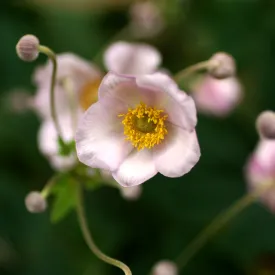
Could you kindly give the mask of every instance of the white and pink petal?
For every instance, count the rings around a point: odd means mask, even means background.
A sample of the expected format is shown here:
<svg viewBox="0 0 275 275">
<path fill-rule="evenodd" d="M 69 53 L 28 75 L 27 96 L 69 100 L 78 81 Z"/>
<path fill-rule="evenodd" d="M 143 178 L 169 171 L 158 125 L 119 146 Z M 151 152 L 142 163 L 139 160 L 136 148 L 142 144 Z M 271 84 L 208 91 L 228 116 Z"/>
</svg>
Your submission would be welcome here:
<svg viewBox="0 0 275 275">
<path fill-rule="evenodd" d="M 91 106 L 84 115 L 79 125 L 76 135 L 76 146 L 79 160 L 88 166 L 94 168 L 98 168 L 113 171 L 117 169 L 130 152 L 132 149 L 132 145 L 126 141 L 123 132 L 123 125 L 118 115 L 125 112 L 125 105 L 120 102 L 120 101 L 113 98 L 106 97 Z"/>
<path fill-rule="evenodd" d="M 121 164 L 117 170 L 112 173 L 115 180 L 121 185 L 125 187 L 130 187 L 138 185 L 148 180 L 157 174 L 157 170 L 154 163 L 153 156 L 151 151 L 146 149 L 138 151 L 134 148 L 128 156 Z"/>
<path fill-rule="evenodd" d="M 165 140 L 159 145 L 154 148 L 153 149 L 154 162 L 158 171 L 165 176 L 170 177 L 180 177 L 189 172 L 196 164 L 199 160 L 200 156 L 200 148 L 198 143 L 197 136 L 195 130 L 191 132 L 184 130 L 177 126 L 170 124 L 168 127 L 168 134 Z"/>
</svg>

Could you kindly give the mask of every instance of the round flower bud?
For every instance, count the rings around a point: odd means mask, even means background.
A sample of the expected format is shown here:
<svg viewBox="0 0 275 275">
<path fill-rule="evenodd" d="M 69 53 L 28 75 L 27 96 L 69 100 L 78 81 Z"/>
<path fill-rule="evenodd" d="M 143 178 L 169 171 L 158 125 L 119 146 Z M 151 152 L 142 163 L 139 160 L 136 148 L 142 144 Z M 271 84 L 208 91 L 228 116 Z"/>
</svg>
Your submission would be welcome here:
<svg viewBox="0 0 275 275">
<path fill-rule="evenodd" d="M 127 200 L 131 200 L 133 201 L 138 199 L 141 195 L 142 191 L 142 187 L 139 185 L 131 187 L 124 187 L 120 188 L 120 190 L 122 197 L 126 199 Z"/>
<path fill-rule="evenodd" d="M 152 274 L 153 275 L 176 275 L 178 274 L 178 270 L 176 264 L 173 262 L 168 260 L 164 260 L 159 262 L 153 267 Z"/>
<path fill-rule="evenodd" d="M 132 30 L 134 35 L 138 37 L 151 37 L 157 35 L 164 29 L 165 25 L 165 21 L 160 9 L 157 4 L 153 3 L 153 1 L 132 1 L 134 2 L 130 7 L 129 13 L 131 21 L 130 22 L 131 31 Z"/>
<path fill-rule="evenodd" d="M 275 139 L 275 113 L 271 111 L 263 111 L 258 117 L 256 121 L 256 127 L 260 136 L 267 139 Z"/>
<path fill-rule="evenodd" d="M 39 55 L 39 51 L 38 48 L 40 43 L 37 37 L 33 35 L 24 35 L 19 41 L 16 46 L 16 51 L 20 59 L 21 59 L 28 62 L 34 61 L 38 56 Z"/>
<path fill-rule="evenodd" d="M 31 191 L 26 197 L 25 200 L 25 204 L 28 211 L 32 213 L 40 213 L 45 211 L 47 207 L 47 203 L 45 199 L 43 197 L 40 192 L 35 191 Z"/>
<path fill-rule="evenodd" d="M 220 79 L 227 78 L 235 75 L 236 71 L 236 66 L 234 58 L 230 55 L 226 53 L 222 52 L 219 52 L 215 54 L 210 58 L 209 62 L 214 64 L 209 67 L 209 73 L 214 77 Z"/>
</svg>

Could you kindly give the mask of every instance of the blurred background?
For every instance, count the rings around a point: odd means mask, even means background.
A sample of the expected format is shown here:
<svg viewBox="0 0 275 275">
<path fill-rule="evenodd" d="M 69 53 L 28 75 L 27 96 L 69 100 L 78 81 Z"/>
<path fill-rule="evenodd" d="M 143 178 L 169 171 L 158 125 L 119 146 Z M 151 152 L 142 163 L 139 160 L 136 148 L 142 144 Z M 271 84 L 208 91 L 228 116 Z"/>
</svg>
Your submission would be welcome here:
<svg viewBox="0 0 275 275">
<path fill-rule="evenodd" d="M 238 67 L 238 75 L 246 92 L 241 105 L 227 118 L 219 118 L 200 115 L 197 129 L 202 155 L 198 165 L 186 176 L 176 179 L 170 179 L 159 175 L 144 184 L 142 197 L 134 202 L 125 201 L 115 189 L 105 187 L 86 194 L 86 205 L 90 228 L 99 247 L 108 254 L 122 260 L 130 266 L 134 274 L 147 274 L 156 261 L 163 259 L 174 259 L 187 244 L 222 210 L 246 193 L 247 188 L 243 173 L 245 162 L 257 143 L 258 137 L 253 124 L 259 111 L 275 108 L 274 79 L 275 47 L 275 2 L 266 0 L 156 0 L 162 10 L 165 27 L 160 33 L 144 37 L 127 35 L 121 38 L 130 41 L 144 41 L 156 46 L 163 54 L 163 67 L 174 73 L 187 66 L 206 59 L 218 51 L 227 51 L 235 57 Z M 122 272 L 101 262 L 90 253 L 82 238 L 74 211 L 56 225 L 50 223 L 50 211 L 39 215 L 32 215 L 25 210 L 24 199 L 29 190 L 40 190 L 53 173 L 48 163 L 37 148 L 37 133 L 40 122 L 35 114 L 27 110 L 16 110 L 11 105 L 11 94 L 24 90 L 30 95 L 36 93 L 31 78 L 36 65 L 45 63 L 46 58 L 41 57 L 34 63 L 27 64 L 18 59 L 15 52 L 15 46 L 19 38 L 26 33 L 36 34 L 42 43 L 59 52 L 72 52 L 92 61 L 105 45 L 130 22 L 129 11 L 132 0 L 2 0 L 0 4 L 0 39 L 1 43 L 0 60 L 0 263 L 0 275 L 29 275 L 122 274 Z M 263 205 L 255 204 L 240 215 L 205 247 L 188 265 L 181 273 L 186 275 L 201 274 L 208 275 L 275 274 L 275 217 Z"/>
</svg>

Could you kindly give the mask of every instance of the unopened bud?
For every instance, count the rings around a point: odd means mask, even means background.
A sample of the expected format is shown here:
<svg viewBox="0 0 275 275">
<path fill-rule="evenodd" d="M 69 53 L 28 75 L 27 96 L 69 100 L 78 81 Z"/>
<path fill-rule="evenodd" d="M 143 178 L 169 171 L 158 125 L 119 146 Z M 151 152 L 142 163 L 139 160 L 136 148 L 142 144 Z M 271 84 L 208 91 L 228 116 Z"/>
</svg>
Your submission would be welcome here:
<svg viewBox="0 0 275 275">
<path fill-rule="evenodd" d="M 131 187 L 121 187 L 120 191 L 123 198 L 127 199 L 128 200 L 137 200 L 141 195 L 142 191 L 142 187 L 139 185 Z"/>
<path fill-rule="evenodd" d="M 150 37 L 156 35 L 161 32 L 164 28 L 165 23 L 164 20 L 163 16 L 157 4 L 153 3 L 153 1 L 132 1 L 135 2 L 131 5 L 130 10 L 131 25 L 134 35 L 141 37 Z"/>
<path fill-rule="evenodd" d="M 268 139 L 275 139 L 275 113 L 271 111 L 263 111 L 258 117 L 256 121 L 256 127 L 261 137 Z"/>
<path fill-rule="evenodd" d="M 25 200 L 25 204 L 28 211 L 32 213 L 40 213 L 45 211 L 47 207 L 47 203 L 45 199 L 43 197 L 40 192 L 35 191 L 31 191 L 26 197 Z"/>
<path fill-rule="evenodd" d="M 154 266 L 152 271 L 152 275 L 176 275 L 178 274 L 178 270 L 176 264 L 173 262 L 168 260 L 164 260 L 159 262 Z"/>
<path fill-rule="evenodd" d="M 235 75 L 236 71 L 236 66 L 234 58 L 230 55 L 226 53 L 222 52 L 219 52 L 215 54 L 208 60 L 213 64 L 209 68 L 209 73 L 214 77 L 220 79 L 227 78 Z"/>
<path fill-rule="evenodd" d="M 33 35 L 24 35 L 19 41 L 16 46 L 16 51 L 20 59 L 21 59 L 24 61 L 30 62 L 35 60 L 38 57 L 39 53 L 38 46 L 39 48 L 39 41 L 37 37 Z"/>
</svg>

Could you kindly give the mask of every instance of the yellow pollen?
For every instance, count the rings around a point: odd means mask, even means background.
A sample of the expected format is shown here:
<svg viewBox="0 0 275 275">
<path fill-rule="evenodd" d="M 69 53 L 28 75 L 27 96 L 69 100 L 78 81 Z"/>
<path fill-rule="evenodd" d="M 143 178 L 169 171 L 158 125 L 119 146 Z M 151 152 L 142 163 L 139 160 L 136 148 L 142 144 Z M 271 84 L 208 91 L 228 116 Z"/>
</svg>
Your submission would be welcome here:
<svg viewBox="0 0 275 275">
<path fill-rule="evenodd" d="M 148 106 L 142 102 L 133 109 L 129 108 L 127 113 L 118 115 L 120 117 L 124 118 L 122 122 L 124 126 L 124 133 L 126 137 L 126 140 L 128 140 L 139 150 L 146 148 L 150 149 L 154 147 L 155 145 L 159 144 L 163 141 L 165 136 L 168 132 L 164 123 L 168 116 L 163 114 L 164 110 L 157 110 L 156 108 Z"/>
<path fill-rule="evenodd" d="M 100 85 L 102 79 L 98 78 L 94 80 L 86 83 L 83 87 L 80 92 L 80 98 L 79 96 L 80 106 L 81 106 L 83 110 L 87 110 L 93 103 L 97 102 L 98 98 L 98 89 Z"/>
</svg>

